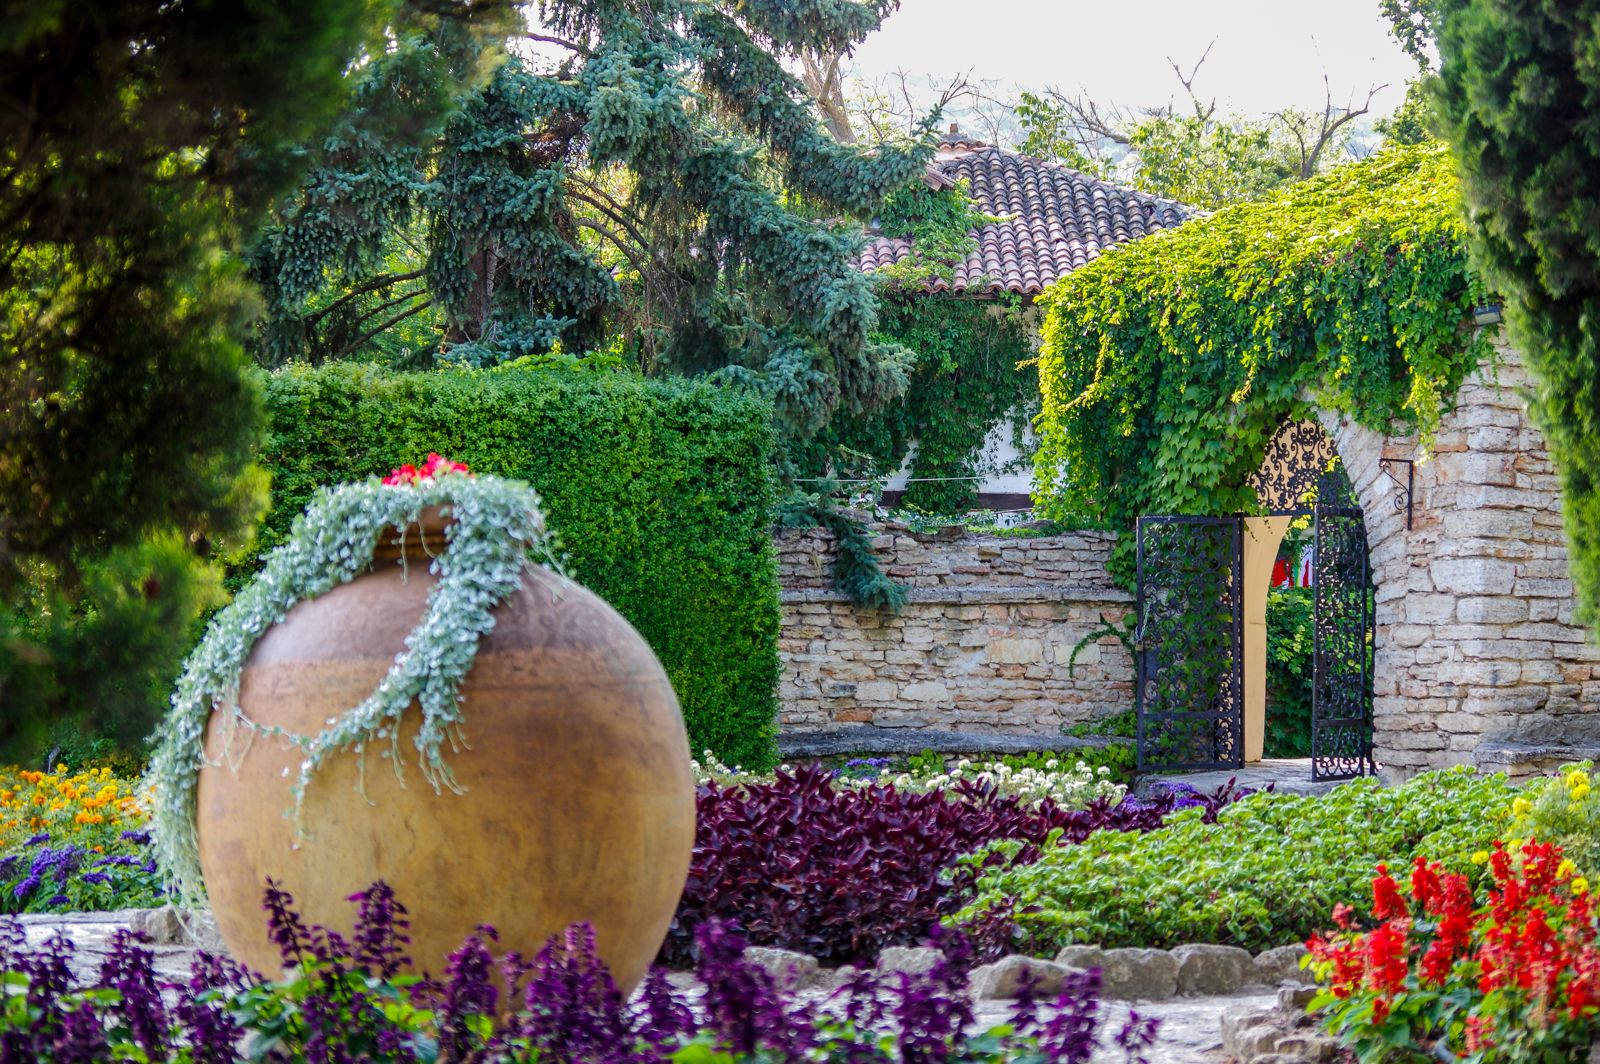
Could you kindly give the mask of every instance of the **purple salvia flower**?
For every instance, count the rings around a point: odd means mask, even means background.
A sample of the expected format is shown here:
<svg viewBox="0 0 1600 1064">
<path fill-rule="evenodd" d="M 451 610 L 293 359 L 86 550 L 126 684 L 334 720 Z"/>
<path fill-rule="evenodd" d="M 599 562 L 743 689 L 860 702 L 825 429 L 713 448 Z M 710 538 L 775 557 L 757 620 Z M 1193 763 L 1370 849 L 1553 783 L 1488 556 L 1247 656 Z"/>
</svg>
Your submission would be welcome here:
<svg viewBox="0 0 1600 1064">
<path fill-rule="evenodd" d="M 1144 1051 L 1154 1046 L 1158 1036 L 1161 1021 L 1158 1017 L 1143 1016 L 1130 1008 L 1127 1020 L 1114 1037 L 1114 1043 L 1124 1051 L 1126 1064 L 1149 1064 Z"/>
<path fill-rule="evenodd" d="M 689 1006 L 678 998 L 665 970 L 659 967 L 652 967 L 647 974 L 640 992 L 633 1023 L 634 1028 L 647 1043 L 659 1051 L 663 1051 L 681 1037 L 692 1034 L 695 1028 L 694 1014 Z"/>
<path fill-rule="evenodd" d="M 96 885 L 110 885 L 111 881 L 110 877 L 104 873 L 91 871 L 85 873 L 80 876 L 80 881 L 86 883 Z"/>
<path fill-rule="evenodd" d="M 120 928 L 112 937 L 109 951 L 100 968 L 98 986 L 116 989 L 121 997 L 121 1014 L 132 1040 L 154 1060 L 165 1060 L 171 1025 L 162 997 L 162 991 L 154 972 L 152 951 L 146 947 L 149 937 Z"/>
<path fill-rule="evenodd" d="M 450 1060 L 473 1060 L 478 1056 L 478 1038 L 473 1028 L 475 1018 L 495 1015 L 498 992 L 492 981 L 494 961 L 487 943 L 498 941 L 498 935 L 492 926 L 482 925 L 463 945 L 450 955 L 446 966 L 443 1002 L 438 1012 L 440 1058 Z"/>
<path fill-rule="evenodd" d="M 151 840 L 151 832 L 143 830 L 126 830 L 121 833 L 121 840 L 130 841 L 140 845 L 149 844 Z"/>
<path fill-rule="evenodd" d="M 112 1059 L 103 1024 L 92 1005 L 86 1003 L 66 1012 L 49 1037 L 48 1048 L 39 1045 L 39 1060 L 48 1059 L 54 1064 L 93 1064 Z M 165 1055 L 151 1059 L 165 1060 Z"/>
<path fill-rule="evenodd" d="M 367 890 L 352 896 L 350 900 L 358 902 L 358 913 L 355 925 L 353 957 L 357 964 L 367 967 L 385 979 L 391 978 L 410 963 L 405 951 L 411 940 L 406 933 L 410 927 L 406 908 L 396 901 L 392 888 L 380 880 Z"/>
<path fill-rule="evenodd" d="M 1064 979 L 1061 993 L 1054 1002 L 1055 1012 L 1042 1026 L 1039 1033 L 1039 1048 L 1052 1064 L 1089 1064 L 1096 1042 L 1095 1035 L 1098 1019 L 1101 972 L 1097 967 L 1087 971 L 1069 973 Z"/>
<path fill-rule="evenodd" d="M 25 840 L 22 845 L 25 847 L 31 847 L 43 844 L 48 841 L 50 837 L 48 832 L 43 832 L 34 835 Z"/>
<path fill-rule="evenodd" d="M 582 923 L 569 927 L 563 936 L 551 938 L 535 959 L 524 994 L 525 1013 L 520 1032 L 540 1059 L 581 1061 L 587 1064 L 607 1064 L 627 1058 L 633 1041 L 624 1012 L 622 996 L 596 952 L 594 930 L 589 924 Z"/>
<path fill-rule="evenodd" d="M 185 1029 L 194 1064 L 233 1064 L 238 1058 L 236 1047 L 243 1033 L 223 1004 L 202 1001 L 200 997 L 210 990 L 242 990 L 248 981 L 239 966 L 201 951 L 192 963 L 190 977 L 173 1010 Z"/>
<path fill-rule="evenodd" d="M 263 909 L 268 913 L 268 926 L 270 938 L 278 948 L 285 967 L 305 968 L 307 962 L 308 933 L 293 907 L 293 896 L 282 890 L 270 876 L 266 881 Z"/>
</svg>

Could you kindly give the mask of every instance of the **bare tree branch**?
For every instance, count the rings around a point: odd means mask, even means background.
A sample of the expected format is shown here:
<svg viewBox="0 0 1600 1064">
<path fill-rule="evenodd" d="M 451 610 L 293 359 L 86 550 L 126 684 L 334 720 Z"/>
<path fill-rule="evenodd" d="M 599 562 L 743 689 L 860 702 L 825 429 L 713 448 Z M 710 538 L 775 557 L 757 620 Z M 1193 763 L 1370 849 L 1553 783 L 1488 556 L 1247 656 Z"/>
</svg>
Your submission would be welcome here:
<svg viewBox="0 0 1600 1064">
<path fill-rule="evenodd" d="M 573 51 L 585 57 L 592 57 L 592 50 L 580 43 L 562 38 L 531 32 L 522 32 L 521 37 L 538 42 L 553 44 Z"/>
<path fill-rule="evenodd" d="M 1215 113 L 1217 102 L 1214 97 L 1208 104 L 1202 105 L 1194 89 L 1194 83 L 1202 67 L 1217 42 L 1215 37 L 1209 44 L 1186 76 L 1180 66 L 1170 56 L 1166 57 L 1180 83 L 1189 97 L 1195 115 L 1201 122 L 1209 122 Z"/>
<path fill-rule="evenodd" d="M 1302 112 L 1291 110 L 1277 112 L 1272 116 L 1284 127 L 1295 142 L 1300 159 L 1300 178 L 1305 179 L 1316 173 L 1326 148 L 1338 140 L 1340 132 L 1353 121 L 1369 112 L 1374 98 L 1388 84 L 1370 86 L 1365 100 L 1359 107 L 1355 106 L 1353 96 L 1344 107 L 1333 105 L 1329 80 L 1324 73 L 1325 103 L 1313 130 L 1309 116 Z"/>
<path fill-rule="evenodd" d="M 423 268 L 398 274 L 385 274 L 361 284 L 306 319 L 306 324 L 314 330 L 322 320 L 350 301 L 362 295 L 400 283 L 421 278 L 425 272 Z"/>
<path fill-rule="evenodd" d="M 840 143 L 855 144 L 857 139 L 851 125 L 840 72 L 843 53 L 823 53 L 807 50 L 800 54 L 801 67 L 800 78 L 816 105 L 830 134 Z"/>
<path fill-rule="evenodd" d="M 335 357 L 342 359 L 354 351 L 358 350 L 375 337 L 407 318 L 419 313 L 432 305 L 432 300 L 425 300 L 424 302 L 403 311 L 380 324 L 352 342 L 345 344 Z"/>
</svg>

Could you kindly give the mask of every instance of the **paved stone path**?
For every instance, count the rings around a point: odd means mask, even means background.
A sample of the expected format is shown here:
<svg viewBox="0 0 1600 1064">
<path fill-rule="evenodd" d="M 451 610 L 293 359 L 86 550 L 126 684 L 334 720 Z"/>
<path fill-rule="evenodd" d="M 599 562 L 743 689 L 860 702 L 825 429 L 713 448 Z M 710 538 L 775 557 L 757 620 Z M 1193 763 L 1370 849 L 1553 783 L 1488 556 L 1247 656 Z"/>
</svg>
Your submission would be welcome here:
<svg viewBox="0 0 1600 1064">
<path fill-rule="evenodd" d="M 1294 794 L 1323 794 L 1338 786 L 1341 781 L 1313 781 L 1311 758 L 1296 759 L 1269 759 L 1248 763 L 1241 768 L 1168 775 L 1147 775 L 1140 778 L 1137 787 L 1138 793 L 1148 793 L 1150 789 L 1163 783 L 1182 783 L 1203 791 L 1213 791 L 1233 778 L 1239 786 L 1260 789 L 1272 784 L 1276 792 Z"/>
<path fill-rule="evenodd" d="M 163 911 L 136 911 L 32 915 L 15 918 L 22 924 L 30 947 L 36 947 L 59 930 L 75 945 L 74 970 L 81 980 L 94 978 L 108 950 L 110 938 L 118 928 L 136 926 L 153 934 L 157 941 L 153 948 L 157 973 L 176 980 L 186 976 L 197 947 Z M 1270 1006 L 1275 1000 L 1275 990 L 1261 989 L 1228 996 L 1176 998 L 1164 1001 L 1136 1003 L 1131 1007 L 1141 1015 L 1158 1017 L 1161 1021 L 1158 1041 L 1149 1057 L 1151 1064 L 1223 1064 L 1219 1018 L 1224 1009 L 1235 1006 Z M 1010 1018 L 1009 1001 L 981 1001 L 976 1010 L 980 1023 L 987 1027 Z M 1125 1023 L 1131 1006 L 1125 1002 L 1108 1002 L 1103 1006 L 1104 1030 L 1107 1038 Z M 1095 1064 L 1121 1064 L 1121 1051 L 1103 1049 L 1094 1056 Z"/>
</svg>

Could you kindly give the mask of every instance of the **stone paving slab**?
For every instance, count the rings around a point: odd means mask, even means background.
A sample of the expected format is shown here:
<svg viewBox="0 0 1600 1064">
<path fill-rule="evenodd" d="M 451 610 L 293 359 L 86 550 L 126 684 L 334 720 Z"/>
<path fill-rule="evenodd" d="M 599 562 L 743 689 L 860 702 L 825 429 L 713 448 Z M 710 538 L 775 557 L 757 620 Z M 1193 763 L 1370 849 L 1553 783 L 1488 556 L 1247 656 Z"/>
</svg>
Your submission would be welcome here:
<svg viewBox="0 0 1600 1064">
<path fill-rule="evenodd" d="M 1109 1001 L 1102 1004 L 1103 1036 L 1108 1039 L 1127 1022 L 1129 1011 L 1161 1019 L 1158 1041 L 1149 1054 L 1150 1064 L 1222 1064 L 1220 1016 L 1224 1009 L 1239 1007 L 1267 1007 L 1276 1003 L 1276 991 L 1265 988 L 1224 996 L 1175 998 L 1162 1001 L 1130 1003 Z M 78 978 L 93 980 L 109 949 L 110 939 L 118 929 L 161 920 L 161 911 L 134 910 L 104 913 L 35 914 L 14 918 L 23 926 L 29 947 L 37 947 L 59 931 L 77 947 L 72 967 Z M 186 977 L 198 947 L 191 941 L 161 943 L 152 946 L 157 974 L 176 980 Z M 975 1011 L 981 1026 L 988 1027 L 1010 1019 L 1011 1003 L 1003 1000 L 977 1001 Z M 1103 1046 L 1094 1056 L 1095 1064 L 1121 1064 L 1121 1051 Z M 687 973 L 674 973 L 673 982 L 689 990 L 694 982 Z M 821 998 L 830 990 L 801 990 L 800 997 Z"/>
<path fill-rule="evenodd" d="M 1240 786 L 1260 790 L 1271 784 L 1278 793 L 1306 795 L 1327 793 L 1346 781 L 1313 781 L 1311 759 L 1265 759 L 1245 764 L 1242 768 L 1166 775 L 1147 775 L 1139 779 L 1136 792 L 1143 795 L 1164 783 L 1182 783 L 1204 792 L 1214 791 L 1232 779 Z"/>
</svg>

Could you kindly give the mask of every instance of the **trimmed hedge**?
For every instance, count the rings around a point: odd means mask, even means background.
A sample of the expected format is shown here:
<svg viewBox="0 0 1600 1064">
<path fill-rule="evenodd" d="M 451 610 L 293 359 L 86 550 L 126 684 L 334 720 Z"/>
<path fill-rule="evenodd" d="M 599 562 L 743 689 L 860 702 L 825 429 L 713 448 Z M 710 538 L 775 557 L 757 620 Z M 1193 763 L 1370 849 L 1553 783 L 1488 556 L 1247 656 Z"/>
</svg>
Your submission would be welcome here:
<svg viewBox="0 0 1600 1064">
<path fill-rule="evenodd" d="M 445 371 L 392 373 L 367 366 L 337 364 L 315 369 L 298 366 L 267 375 L 265 390 L 270 428 L 260 461 L 272 474 L 272 506 L 249 564 L 280 543 L 317 486 L 377 475 L 436 451 L 480 471 L 527 480 L 538 490 L 574 577 L 618 609 L 643 634 L 666 668 L 682 705 L 693 751 L 713 750 L 726 762 L 765 769 L 775 762 L 778 605 L 776 571 L 771 539 L 775 493 L 771 470 L 771 410 L 759 399 L 690 383 L 550 370 Z"/>
</svg>

